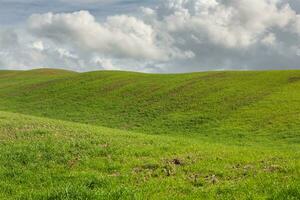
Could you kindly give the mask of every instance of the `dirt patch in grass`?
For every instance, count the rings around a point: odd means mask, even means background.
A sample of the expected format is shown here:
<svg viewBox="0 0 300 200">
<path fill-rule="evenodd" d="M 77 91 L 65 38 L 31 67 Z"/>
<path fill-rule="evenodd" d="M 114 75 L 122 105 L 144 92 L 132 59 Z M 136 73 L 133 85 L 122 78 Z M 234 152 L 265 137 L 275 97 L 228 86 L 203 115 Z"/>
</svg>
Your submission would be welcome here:
<svg viewBox="0 0 300 200">
<path fill-rule="evenodd" d="M 292 83 L 300 81 L 300 77 L 289 77 L 288 80 L 289 83 Z"/>
</svg>

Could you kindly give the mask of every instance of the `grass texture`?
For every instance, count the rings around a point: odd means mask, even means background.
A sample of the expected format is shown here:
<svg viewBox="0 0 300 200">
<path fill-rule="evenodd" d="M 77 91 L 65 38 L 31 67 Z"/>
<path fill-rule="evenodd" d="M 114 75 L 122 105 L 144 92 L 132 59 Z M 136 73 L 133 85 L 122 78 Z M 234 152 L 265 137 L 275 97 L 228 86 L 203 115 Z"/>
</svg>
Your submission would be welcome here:
<svg viewBox="0 0 300 200">
<path fill-rule="evenodd" d="M 0 199 L 149 199 L 300 199 L 300 71 L 205 72 L 201 73 L 160 75 L 125 72 L 98 72 L 78 73 L 60 70 L 44 69 L 27 71 L 0 71 Z"/>
</svg>

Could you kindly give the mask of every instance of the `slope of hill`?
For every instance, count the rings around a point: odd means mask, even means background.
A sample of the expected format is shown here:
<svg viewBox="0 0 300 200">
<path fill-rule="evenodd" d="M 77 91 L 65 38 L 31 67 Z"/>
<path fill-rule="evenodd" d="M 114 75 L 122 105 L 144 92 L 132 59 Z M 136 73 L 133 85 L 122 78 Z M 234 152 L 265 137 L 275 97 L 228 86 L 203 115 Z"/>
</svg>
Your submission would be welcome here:
<svg viewBox="0 0 300 200">
<path fill-rule="evenodd" d="M 36 70 L 21 72 L 0 72 L 0 110 L 83 123 L 153 134 L 162 133 L 173 134 L 192 134 L 200 136 L 213 136 L 214 140 L 237 139 L 256 140 L 258 134 L 260 142 L 263 137 L 269 140 L 284 140 L 294 143 L 299 143 L 300 111 L 300 71 L 213 72 L 165 75 L 122 72 L 100 72 L 76 73 L 59 70 L 51 70 Z"/>
<path fill-rule="evenodd" d="M 26 71 L 0 71 L 0 199 L 166 199 L 300 199 L 300 71 L 219 72 L 162 75 L 125 72 L 100 72 L 78 73 L 69 71 L 49 69 Z"/>
<path fill-rule="evenodd" d="M 64 199 L 68 200 L 99 199 L 217 199 L 299 199 L 300 195 L 300 178 L 299 145 L 285 144 L 281 146 L 270 146 L 266 147 L 262 145 L 248 146 L 242 146 L 218 144 L 186 137 L 142 134 L 111 129 L 102 127 L 9 113 L 0 111 L 0 199 L 33 199 Z"/>
</svg>

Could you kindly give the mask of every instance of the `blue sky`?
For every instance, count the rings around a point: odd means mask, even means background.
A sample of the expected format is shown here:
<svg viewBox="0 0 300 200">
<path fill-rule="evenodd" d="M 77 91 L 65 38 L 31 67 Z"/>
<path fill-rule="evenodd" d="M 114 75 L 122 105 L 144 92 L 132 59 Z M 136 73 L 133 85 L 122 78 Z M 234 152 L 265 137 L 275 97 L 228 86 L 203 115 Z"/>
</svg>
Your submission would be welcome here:
<svg viewBox="0 0 300 200">
<path fill-rule="evenodd" d="M 62 12 L 72 12 L 80 10 L 87 10 L 91 12 L 95 16 L 100 19 L 107 16 L 121 13 L 123 14 L 130 13 L 134 13 L 139 7 L 144 6 L 153 6 L 156 2 L 152 0 L 109 0 L 105 1 L 83 3 L 79 1 L 73 1 L 47 0 L 0 0 L 0 24 L 3 25 L 10 26 L 23 23 L 27 20 L 29 16 L 35 13 L 40 13 L 53 12 L 57 13 Z"/>
<path fill-rule="evenodd" d="M 300 0 L 154 0 L 10 0 L 0 0 L 0 69 L 28 69 L 46 67 L 61 68 L 80 71 L 101 70 L 124 70 L 161 73 L 218 70 L 253 70 L 276 69 L 300 69 Z"/>
</svg>

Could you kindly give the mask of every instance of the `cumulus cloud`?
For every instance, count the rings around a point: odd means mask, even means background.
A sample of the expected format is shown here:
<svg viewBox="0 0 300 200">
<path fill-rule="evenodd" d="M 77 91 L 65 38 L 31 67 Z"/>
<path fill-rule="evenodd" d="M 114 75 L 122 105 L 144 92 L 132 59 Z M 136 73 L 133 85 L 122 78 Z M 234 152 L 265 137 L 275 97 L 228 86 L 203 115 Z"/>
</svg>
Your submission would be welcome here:
<svg viewBox="0 0 300 200">
<path fill-rule="evenodd" d="M 96 52 L 101 54 L 119 57 L 127 57 L 135 59 L 146 59 L 161 60 L 166 58 L 166 52 L 157 46 L 156 34 L 150 25 L 147 25 L 142 21 L 135 18 L 124 15 L 108 17 L 105 23 L 102 24 L 97 22 L 93 16 L 87 11 L 80 11 L 80 12 L 56 14 L 51 13 L 43 14 L 36 14 L 31 16 L 29 20 L 29 26 L 31 31 L 38 36 L 52 40 L 59 44 L 63 42 L 82 51 L 89 52 Z"/>
<path fill-rule="evenodd" d="M 28 69 L 46 67 L 51 67 L 55 68 L 59 67 L 68 69 L 79 70 L 86 70 L 87 63 L 81 62 L 78 56 L 73 55 L 66 49 L 56 47 L 55 45 L 52 47 L 50 43 L 46 46 L 42 41 L 30 36 L 25 32 L 8 29 L 0 32 L 0 58 L 1 68 L 10 69 Z"/>
<path fill-rule="evenodd" d="M 228 0 L 224 1 L 208 0 L 188 0 L 184 1 L 178 0 L 167 0 L 160 9 L 162 17 L 170 32 L 191 32 L 198 41 L 205 41 L 207 40 L 212 43 L 230 48 L 240 48 L 247 47 L 259 41 L 266 34 L 276 28 L 286 28 L 296 17 L 296 13 L 290 8 L 288 4 L 280 5 L 278 0 L 252 0 L 250 4 L 248 0 Z"/>
<path fill-rule="evenodd" d="M 293 44 L 289 41 L 291 37 L 298 37 L 299 32 L 298 28 L 299 16 L 291 7 L 287 1 L 273 0 L 253 0 L 250 2 L 245 0 L 165 0 L 157 10 L 157 19 L 167 30 L 178 46 L 183 50 L 190 50 L 195 54 L 194 58 L 189 61 L 178 61 L 167 64 L 170 68 L 167 70 L 188 71 L 196 71 L 199 69 L 207 70 L 214 69 L 243 69 L 294 68 L 299 59 L 294 50 L 295 44 L 299 46 L 299 40 Z M 171 68 L 178 64 L 187 66 L 186 69 Z"/>
<path fill-rule="evenodd" d="M 114 15 L 99 19 L 88 11 L 78 11 L 66 13 L 51 13 L 33 14 L 29 19 L 23 32 L 2 30 L 0 40 L 0 55 L 1 65 L 14 66 L 20 66 L 25 65 L 31 67 L 41 66 L 50 67 L 54 66 L 81 70 L 116 69 L 155 72 L 180 72 L 206 70 L 241 69 L 268 69 L 299 68 L 300 37 L 300 4 L 285 0 L 162 0 L 154 7 L 140 7 L 140 12 Z M 101 0 L 84 1 L 90 4 L 108 2 Z M 85 2 L 77 0 L 72 3 L 83 3 Z M 69 0 L 59 0 L 70 4 Z"/>
</svg>

